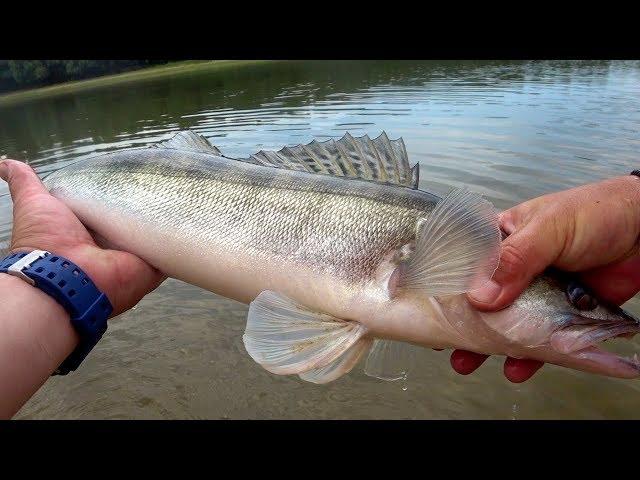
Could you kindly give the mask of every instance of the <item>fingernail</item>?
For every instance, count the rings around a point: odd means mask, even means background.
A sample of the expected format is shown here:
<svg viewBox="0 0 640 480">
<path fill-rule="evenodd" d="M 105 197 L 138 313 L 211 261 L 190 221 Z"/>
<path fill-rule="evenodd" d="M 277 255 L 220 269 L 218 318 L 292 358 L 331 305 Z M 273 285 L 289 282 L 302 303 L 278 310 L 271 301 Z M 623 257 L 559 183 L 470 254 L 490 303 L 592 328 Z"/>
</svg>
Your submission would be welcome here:
<svg viewBox="0 0 640 480">
<path fill-rule="evenodd" d="M 480 303 L 490 304 L 494 302 L 498 297 L 502 289 L 501 285 L 494 280 L 490 280 L 480 288 L 476 290 L 469 292 L 469 296 L 477 302 Z"/>
</svg>

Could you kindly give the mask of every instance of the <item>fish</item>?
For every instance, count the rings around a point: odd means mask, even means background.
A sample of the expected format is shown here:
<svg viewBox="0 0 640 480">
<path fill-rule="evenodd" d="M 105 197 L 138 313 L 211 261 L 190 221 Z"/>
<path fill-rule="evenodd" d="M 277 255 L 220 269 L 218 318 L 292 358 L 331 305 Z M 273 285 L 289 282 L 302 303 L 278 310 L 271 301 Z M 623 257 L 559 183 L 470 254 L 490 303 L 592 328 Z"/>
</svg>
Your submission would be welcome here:
<svg viewBox="0 0 640 480">
<path fill-rule="evenodd" d="M 621 378 L 640 377 L 639 356 L 625 357 L 600 348 L 605 339 L 634 336 L 640 329 L 640 321 L 617 306 L 601 301 L 574 277 L 561 272 L 548 271 L 536 278 L 511 306 L 496 312 L 482 312 L 473 308 L 465 295 L 489 281 L 499 264 L 502 236 L 495 207 L 480 195 L 463 186 L 441 196 L 419 189 L 420 165 L 410 165 L 403 138 L 391 140 L 384 131 L 376 138 L 346 134 L 342 138 L 285 147 L 278 151 L 260 151 L 245 158 L 229 158 L 200 134 L 187 130 L 153 145 L 117 150 L 75 162 L 48 175 L 43 181 L 52 195 L 66 204 L 103 245 L 134 253 L 166 275 L 249 305 L 243 343 L 251 358 L 269 372 L 279 375 L 297 375 L 303 380 L 321 385 L 342 377 L 363 360 L 366 375 L 385 380 L 403 379 L 416 361 L 416 348 L 463 349 L 479 353 L 534 359 L 582 371 Z"/>
</svg>

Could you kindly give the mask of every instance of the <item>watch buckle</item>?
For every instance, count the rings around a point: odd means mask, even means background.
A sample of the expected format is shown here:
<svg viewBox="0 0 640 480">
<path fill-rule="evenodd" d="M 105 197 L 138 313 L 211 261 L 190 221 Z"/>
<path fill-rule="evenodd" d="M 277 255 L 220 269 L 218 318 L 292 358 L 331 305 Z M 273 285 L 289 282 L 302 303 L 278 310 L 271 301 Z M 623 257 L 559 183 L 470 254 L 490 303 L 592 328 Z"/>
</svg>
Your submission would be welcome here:
<svg viewBox="0 0 640 480">
<path fill-rule="evenodd" d="M 23 270 L 30 267 L 36 260 L 43 258 L 50 254 L 50 252 L 41 250 L 34 250 L 20 259 L 12 265 L 7 269 L 7 273 L 14 276 L 18 277 L 22 279 L 33 286 L 35 285 L 35 281 L 22 272 Z"/>
</svg>

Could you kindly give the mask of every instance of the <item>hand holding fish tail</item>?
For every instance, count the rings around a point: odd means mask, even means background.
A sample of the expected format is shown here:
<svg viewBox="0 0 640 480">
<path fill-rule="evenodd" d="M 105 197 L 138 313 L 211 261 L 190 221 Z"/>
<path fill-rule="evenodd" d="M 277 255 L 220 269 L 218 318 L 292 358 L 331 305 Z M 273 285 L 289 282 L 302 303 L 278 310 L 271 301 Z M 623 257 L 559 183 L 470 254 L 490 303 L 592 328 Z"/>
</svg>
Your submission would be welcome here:
<svg viewBox="0 0 640 480">
<path fill-rule="evenodd" d="M 508 237 L 503 241 L 500 263 L 491 281 L 467 296 L 476 309 L 486 311 L 497 311 L 510 305 L 527 287 L 535 277 L 549 267 L 577 273 L 584 284 L 591 288 L 596 296 L 613 304 L 620 305 L 635 295 L 640 289 L 640 177 L 627 175 L 535 198 L 509 209 L 500 215 L 501 228 Z M 543 362 L 508 358 L 504 370 L 505 376 L 514 383 L 528 380 L 541 366 Z M 487 356 L 456 349 L 451 358 L 452 367 L 461 374 L 471 373 L 483 363 Z"/>
<path fill-rule="evenodd" d="M 8 182 L 13 204 L 13 227 L 10 251 L 29 251 L 40 249 L 59 254 L 78 264 L 95 282 L 100 289 L 107 294 L 114 308 L 113 317 L 133 307 L 145 295 L 156 288 L 165 278 L 161 273 L 136 256 L 126 252 L 100 248 L 90 233 L 68 207 L 49 193 L 32 168 L 25 163 L 13 160 L 0 161 L 0 178 Z"/>
</svg>

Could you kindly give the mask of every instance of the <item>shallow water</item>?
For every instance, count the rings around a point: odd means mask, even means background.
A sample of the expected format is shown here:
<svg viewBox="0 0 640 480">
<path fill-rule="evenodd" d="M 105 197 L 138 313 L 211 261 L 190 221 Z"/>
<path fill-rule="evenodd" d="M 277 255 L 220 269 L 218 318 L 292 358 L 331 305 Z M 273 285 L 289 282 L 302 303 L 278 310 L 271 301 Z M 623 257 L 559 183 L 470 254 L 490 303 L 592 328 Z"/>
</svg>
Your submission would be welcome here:
<svg viewBox="0 0 640 480">
<path fill-rule="evenodd" d="M 149 79 L 0 106 L 0 155 L 28 161 L 42 175 L 86 155 L 163 140 L 179 129 L 191 128 L 208 138 L 230 157 L 345 134 L 374 136 L 384 130 L 393 138 L 403 136 L 411 162 L 421 162 L 421 187 L 443 195 L 452 186 L 467 185 L 503 209 L 537 195 L 640 169 L 640 62 L 288 62 L 215 70 L 207 67 L 168 78 Z M 450 370 L 447 353 L 423 349 L 406 382 L 383 382 L 365 376 L 359 367 L 338 381 L 324 386 L 309 385 L 295 377 L 280 377 L 267 373 L 247 356 L 241 341 L 247 307 L 186 284 L 170 279 L 132 310 L 111 321 L 108 332 L 78 371 L 66 377 L 52 377 L 15 418 L 438 418 L 522 419 L 527 418 L 638 418 L 639 382 L 605 378 L 547 365 L 528 383 L 513 386 L 502 377 L 501 358 L 492 358 L 473 375 L 462 377 Z M 4 183 L 0 187 L 0 243 L 10 238 L 11 204 Z M 629 310 L 640 314 L 640 301 L 636 298 L 627 304 Z"/>
</svg>

